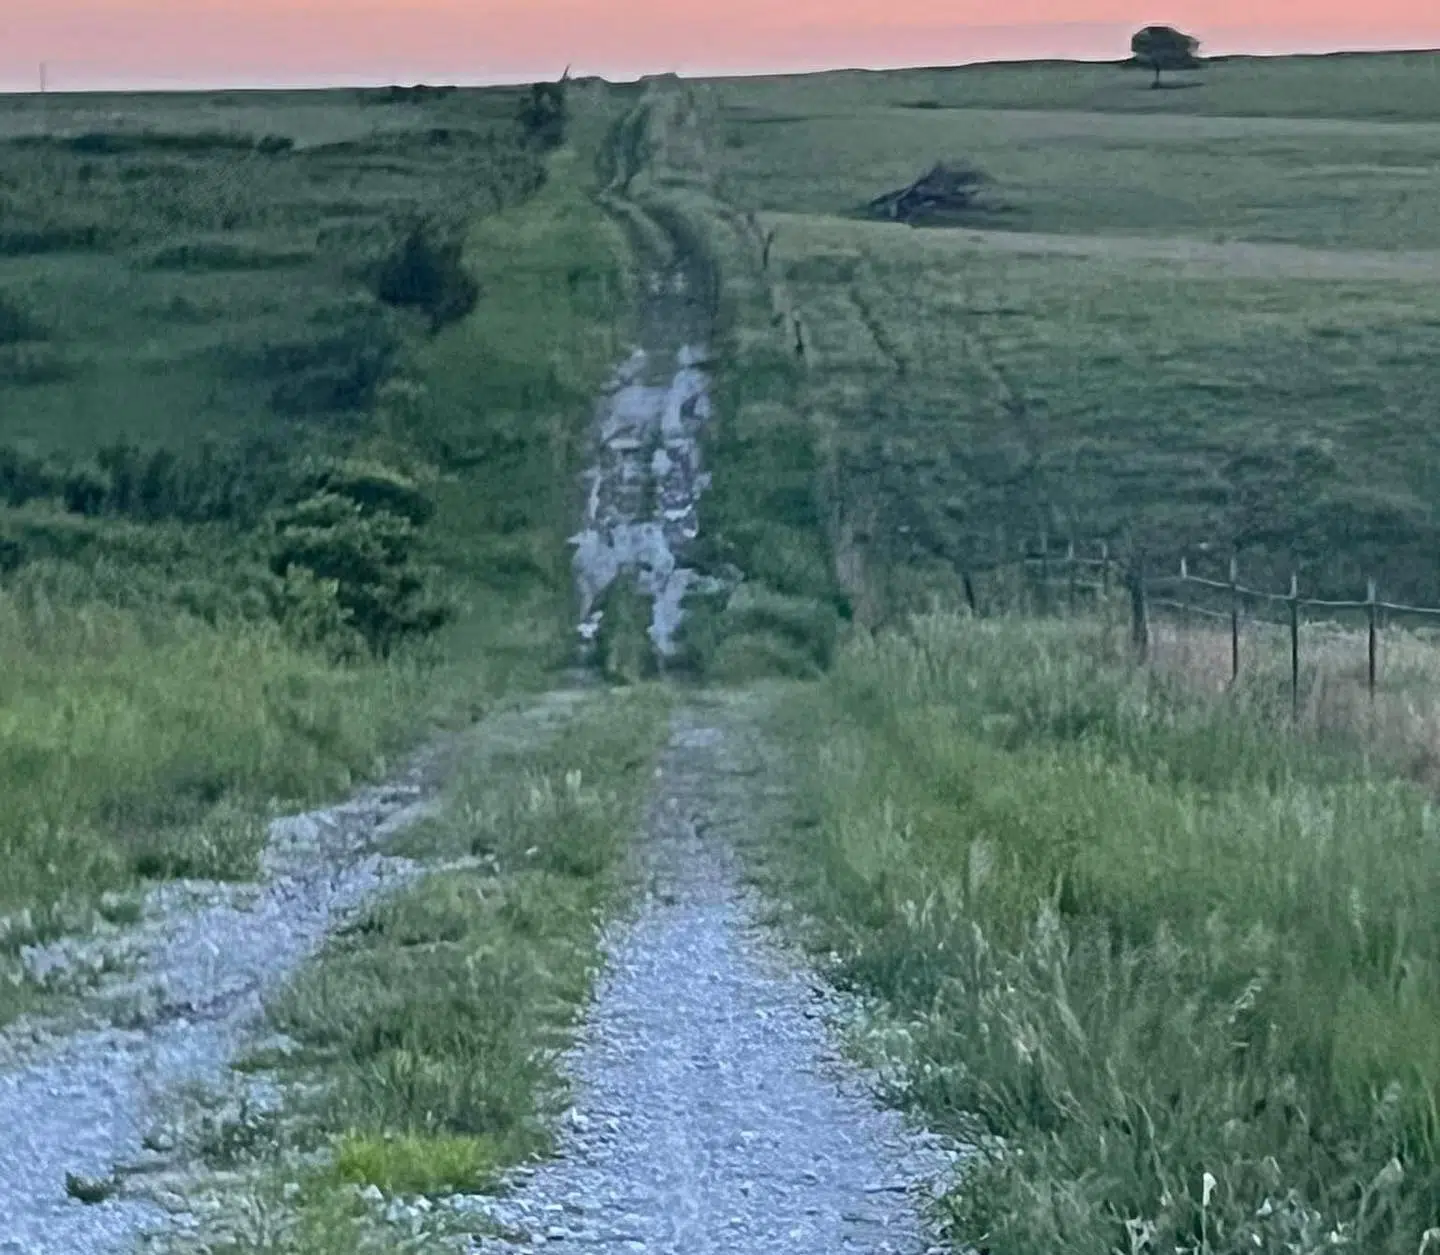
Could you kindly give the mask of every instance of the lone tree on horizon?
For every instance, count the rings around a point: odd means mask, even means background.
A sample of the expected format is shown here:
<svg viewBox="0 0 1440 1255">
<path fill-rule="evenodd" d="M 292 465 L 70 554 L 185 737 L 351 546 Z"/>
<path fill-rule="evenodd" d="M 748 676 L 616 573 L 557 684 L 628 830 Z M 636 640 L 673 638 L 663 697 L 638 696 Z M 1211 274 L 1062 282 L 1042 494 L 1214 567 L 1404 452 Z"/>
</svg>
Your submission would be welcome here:
<svg viewBox="0 0 1440 1255">
<path fill-rule="evenodd" d="M 1161 87 L 1161 71 L 1166 70 L 1197 69 L 1202 64 L 1197 54 L 1200 44 L 1197 39 L 1171 27 L 1163 26 L 1148 26 L 1132 36 L 1131 49 L 1135 63 L 1154 70 L 1154 78 L 1150 87 L 1155 90 Z"/>
</svg>

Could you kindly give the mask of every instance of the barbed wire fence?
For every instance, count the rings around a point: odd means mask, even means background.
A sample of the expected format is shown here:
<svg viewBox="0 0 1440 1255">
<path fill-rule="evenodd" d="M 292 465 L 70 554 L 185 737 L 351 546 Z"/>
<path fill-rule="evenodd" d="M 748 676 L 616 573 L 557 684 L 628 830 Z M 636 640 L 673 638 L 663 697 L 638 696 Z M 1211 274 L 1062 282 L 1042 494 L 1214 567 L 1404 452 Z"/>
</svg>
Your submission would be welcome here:
<svg viewBox="0 0 1440 1255">
<path fill-rule="evenodd" d="M 1009 560 L 968 564 L 958 571 L 965 600 L 973 615 L 989 614 L 996 604 L 1012 606 L 1023 600 L 1033 610 L 1046 615 L 1063 608 L 1075 614 L 1087 601 L 1111 614 L 1119 593 L 1128 609 L 1130 646 L 1139 662 L 1149 661 L 1152 648 L 1152 615 L 1156 611 L 1217 624 L 1228 628 L 1231 684 L 1241 679 L 1244 626 L 1258 623 L 1288 630 L 1291 712 L 1299 711 L 1301 697 L 1302 627 L 1319 617 L 1333 624 L 1348 615 L 1362 615 L 1366 645 L 1366 685 L 1373 700 L 1379 680 L 1382 635 L 1387 627 L 1411 619 L 1440 624 L 1440 608 L 1382 600 L 1376 579 L 1368 579 L 1364 598 L 1334 599 L 1301 596 L 1298 576 L 1292 573 L 1287 591 L 1273 591 L 1241 582 L 1239 558 L 1229 559 L 1227 579 L 1216 579 L 1193 573 L 1183 556 L 1175 572 L 1163 574 L 1150 573 L 1143 556 L 1122 561 L 1101 541 L 1084 554 L 1074 542 L 1055 552 L 1043 537 L 1039 548 Z M 988 606 L 977 578 L 984 575 L 1000 578 L 1021 576 L 1018 588 L 1013 579 Z"/>
</svg>

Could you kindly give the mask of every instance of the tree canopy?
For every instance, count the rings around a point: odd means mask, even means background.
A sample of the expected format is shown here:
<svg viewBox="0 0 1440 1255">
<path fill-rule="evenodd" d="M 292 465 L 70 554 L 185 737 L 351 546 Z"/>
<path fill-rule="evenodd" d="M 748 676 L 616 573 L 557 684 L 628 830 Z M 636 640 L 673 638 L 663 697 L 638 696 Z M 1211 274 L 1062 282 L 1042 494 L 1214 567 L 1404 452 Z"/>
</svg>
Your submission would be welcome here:
<svg viewBox="0 0 1440 1255">
<path fill-rule="evenodd" d="M 1154 71 L 1153 89 L 1161 86 L 1161 71 L 1166 70 L 1194 69 L 1202 65 L 1198 55 L 1199 43 L 1197 39 L 1174 28 L 1165 26 L 1148 26 L 1132 36 L 1131 46 L 1134 62 Z"/>
</svg>

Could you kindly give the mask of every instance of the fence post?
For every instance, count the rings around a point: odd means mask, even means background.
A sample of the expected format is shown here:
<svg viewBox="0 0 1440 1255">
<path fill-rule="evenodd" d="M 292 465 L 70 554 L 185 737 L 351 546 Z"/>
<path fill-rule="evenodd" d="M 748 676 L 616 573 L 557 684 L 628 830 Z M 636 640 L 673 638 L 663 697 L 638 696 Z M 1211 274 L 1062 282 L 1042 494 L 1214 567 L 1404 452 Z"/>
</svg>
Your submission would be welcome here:
<svg viewBox="0 0 1440 1255">
<path fill-rule="evenodd" d="M 1232 554 L 1229 567 L 1229 579 L 1231 587 L 1231 657 L 1232 667 L 1231 684 L 1237 683 L 1240 670 L 1239 637 L 1240 601 L 1238 574 L 1238 558 Z"/>
<path fill-rule="evenodd" d="M 1001 613 L 1013 613 L 1015 600 L 1013 572 L 1010 568 L 1005 529 L 1002 522 L 995 525 L 993 570 L 989 582 L 991 590 L 991 605 L 995 604 L 998 599 L 1001 603 Z"/>
<path fill-rule="evenodd" d="M 1144 564 L 1144 557 L 1140 556 L 1129 574 L 1131 599 L 1131 640 L 1138 662 L 1145 663 L 1149 654 L 1149 631 Z"/>
<path fill-rule="evenodd" d="M 1040 610 L 1041 615 L 1048 615 L 1051 611 L 1051 601 L 1048 530 L 1042 529 L 1040 544 L 1039 580 Z"/>
<path fill-rule="evenodd" d="M 1299 708 L 1299 613 L 1298 576 L 1292 572 L 1289 599 L 1290 613 L 1292 718 L 1298 718 Z"/>
<path fill-rule="evenodd" d="M 1066 561 L 1068 566 L 1068 613 L 1073 617 L 1076 609 L 1077 581 L 1075 546 L 1073 539 L 1068 544 Z"/>
<path fill-rule="evenodd" d="M 969 572 L 962 572 L 961 576 L 965 598 L 972 616 L 978 617 L 978 606 L 972 578 Z"/>
<path fill-rule="evenodd" d="M 1367 675 L 1369 696 L 1373 703 L 1376 691 L 1377 677 L 1378 631 L 1377 582 L 1372 578 L 1367 583 L 1368 651 L 1368 660 Z"/>
<path fill-rule="evenodd" d="M 1108 603 L 1110 588 L 1110 560 L 1108 542 L 1102 541 L 1100 545 L 1101 557 L 1101 587 L 1102 595 Z"/>
</svg>

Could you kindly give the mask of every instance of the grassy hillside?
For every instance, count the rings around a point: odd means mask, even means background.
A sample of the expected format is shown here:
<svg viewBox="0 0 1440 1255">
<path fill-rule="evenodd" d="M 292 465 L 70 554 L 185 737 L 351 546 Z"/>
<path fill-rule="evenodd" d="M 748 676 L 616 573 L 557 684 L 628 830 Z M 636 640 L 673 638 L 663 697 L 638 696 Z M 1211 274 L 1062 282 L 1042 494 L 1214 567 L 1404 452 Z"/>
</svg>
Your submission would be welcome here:
<svg viewBox="0 0 1440 1255">
<path fill-rule="evenodd" d="M 375 92 L 0 101 L 0 647 L 6 678 L 0 704 L 0 856 L 0 965 L 25 944 L 127 909 L 120 898 L 148 876 L 248 874 L 271 807 L 332 793 L 376 771 L 435 720 L 467 720 L 499 692 L 533 684 L 569 659 L 570 582 L 564 541 L 593 393 L 614 359 L 629 316 L 630 262 L 626 241 L 592 200 L 593 155 L 613 108 L 605 92 L 575 90 L 569 145 L 550 152 L 516 123 L 516 91 L 453 92 L 397 101 Z M 4 981 L 0 1020 L 24 1004 L 27 989 Z"/>
<path fill-rule="evenodd" d="M 895 569 L 944 571 L 1049 533 L 1146 546 L 1159 562 L 1207 541 L 1222 554 L 1235 546 L 1255 578 L 1280 579 L 1298 568 L 1304 588 L 1355 596 L 1370 573 L 1400 596 L 1440 600 L 1440 451 L 1430 414 L 1440 333 L 1435 280 L 1440 273 L 1440 57 L 1421 56 L 1229 61 L 1210 66 L 1185 90 L 1149 92 L 1144 76 L 1119 66 L 1015 66 L 708 83 L 716 195 L 737 213 L 758 212 L 757 238 L 773 232 L 768 279 L 798 314 L 806 349 L 805 406 L 834 442 L 845 524 L 873 584 L 892 582 Z M 972 162 L 995 180 L 979 210 L 956 225 L 915 229 L 863 220 L 864 203 L 915 178 L 940 159 Z"/>
<path fill-rule="evenodd" d="M 1440 58 L 1429 52 L 1376 53 L 1278 57 L 1232 57 L 1209 61 L 1202 71 L 1169 74 L 1164 81 L 1183 85 L 1181 89 L 1151 93 L 1149 72 L 1118 63 L 1126 52 L 1117 48 L 1117 63 L 1054 62 L 999 63 L 880 72 L 848 70 L 801 76 L 769 76 L 717 82 L 729 103 L 741 101 L 777 112 L 848 113 L 857 107 L 972 108 L 987 110 L 1046 110 L 1311 119 L 1356 119 L 1432 122 L 1440 115 Z"/>
</svg>

